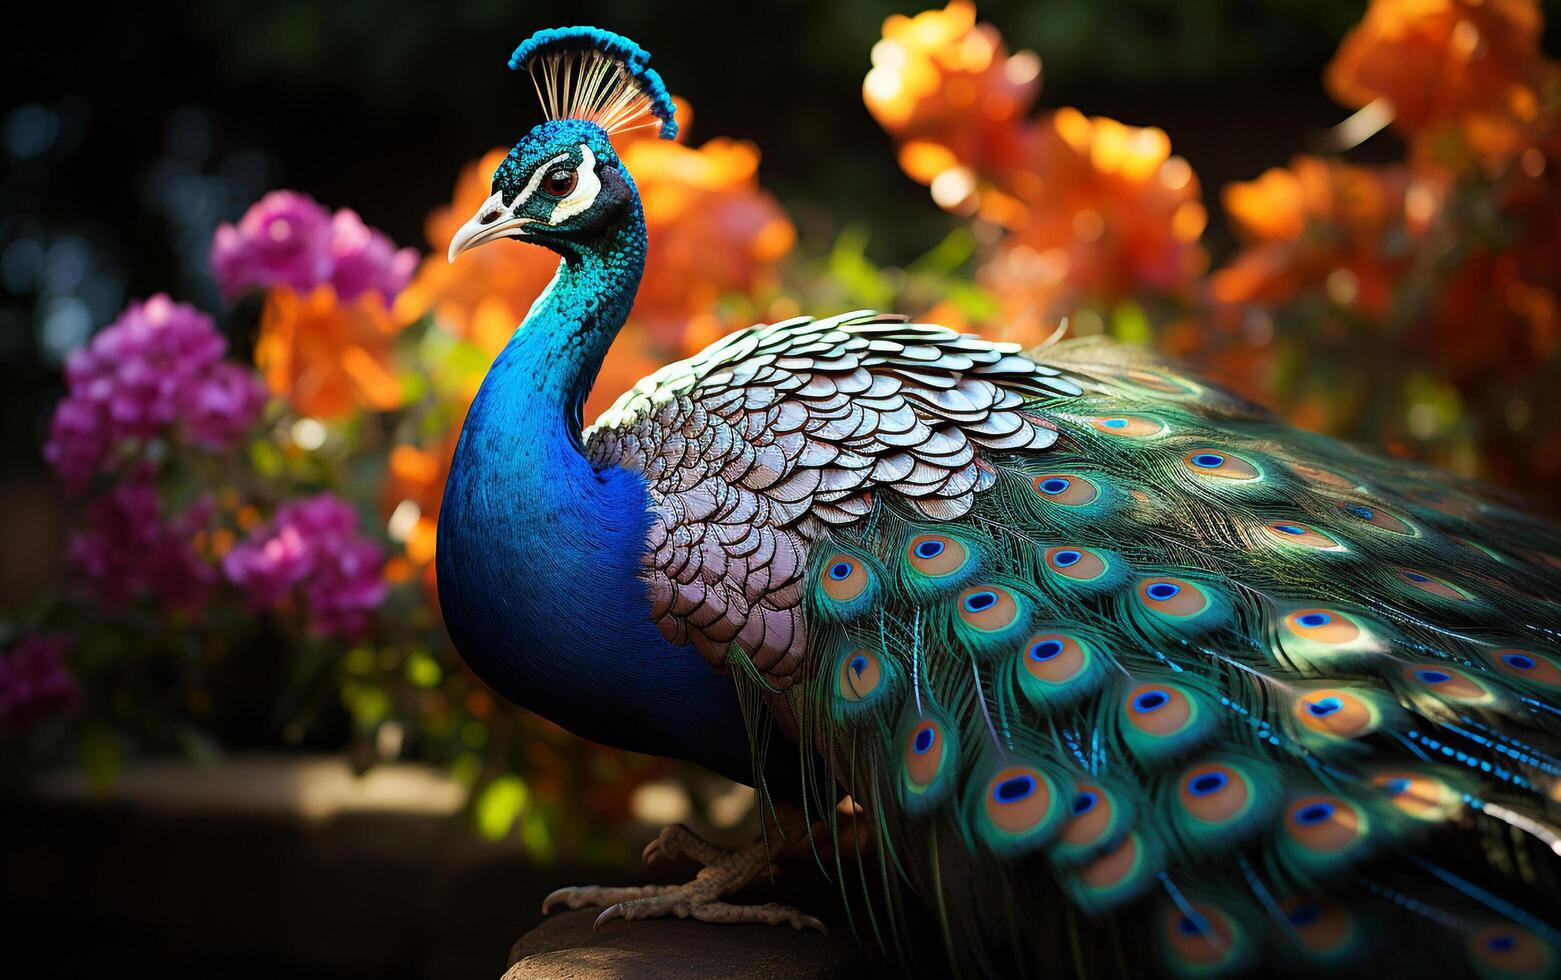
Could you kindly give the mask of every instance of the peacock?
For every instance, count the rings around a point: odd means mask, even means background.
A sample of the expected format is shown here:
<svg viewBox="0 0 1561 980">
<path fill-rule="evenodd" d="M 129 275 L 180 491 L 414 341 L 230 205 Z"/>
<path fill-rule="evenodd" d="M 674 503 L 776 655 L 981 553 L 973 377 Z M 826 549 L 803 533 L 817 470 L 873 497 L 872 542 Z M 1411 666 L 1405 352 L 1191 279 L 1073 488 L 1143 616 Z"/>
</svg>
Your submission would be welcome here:
<svg viewBox="0 0 1561 980">
<path fill-rule="evenodd" d="M 675 107 L 644 49 L 615 33 L 579 26 L 538 32 L 508 62 L 533 79 L 547 118 L 518 141 L 494 174 L 491 195 L 451 241 L 448 256 L 506 238 L 559 254 L 558 271 L 487 373 L 460 434 L 438 524 L 437 583 L 448 630 L 469 667 L 500 694 L 591 740 L 696 763 L 757 787 L 776 834 L 793 840 L 815 821 L 860 843 L 819 861 L 838 882 L 856 932 L 906 964 L 929 942 L 963 975 L 1224 976 L 1261 972 L 1533 978 L 1558 974 L 1557 854 L 1561 852 L 1561 530 L 1474 485 L 1286 426 L 1261 409 L 1141 350 L 1081 339 L 1032 351 L 869 310 L 752 326 L 640 381 L 587 429 L 581 406 L 636 295 L 648 246 L 640 200 L 610 138 L 644 126 L 675 136 Z M 818 928 L 799 908 L 723 901 L 768 868 L 772 836 L 730 854 L 675 826 L 651 843 L 646 855 L 686 853 L 706 866 L 689 885 L 561 889 L 548 905 L 606 906 L 598 923 L 662 916 Z"/>
</svg>

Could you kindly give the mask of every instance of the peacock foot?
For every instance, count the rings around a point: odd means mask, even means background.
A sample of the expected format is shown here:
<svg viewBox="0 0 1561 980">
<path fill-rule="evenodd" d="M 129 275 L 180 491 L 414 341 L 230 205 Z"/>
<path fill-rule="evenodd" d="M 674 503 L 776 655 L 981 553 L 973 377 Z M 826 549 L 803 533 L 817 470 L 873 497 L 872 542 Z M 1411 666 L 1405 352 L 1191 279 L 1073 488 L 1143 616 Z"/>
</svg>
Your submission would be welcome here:
<svg viewBox="0 0 1561 980">
<path fill-rule="evenodd" d="M 693 881 L 679 885 L 650 885 L 635 887 L 578 886 L 556 889 L 543 901 L 543 915 L 559 905 L 571 909 L 606 906 L 592 926 L 598 932 L 604 924 L 614 919 L 635 920 L 673 916 L 723 924 L 789 925 L 794 929 L 810 928 L 828 934 L 822 921 L 793 907 L 775 903 L 741 905 L 718 901 L 722 896 L 738 891 L 771 867 L 768 845 L 762 840 L 734 852 L 713 845 L 680 824 L 666 827 L 645 848 L 641 857 L 647 864 L 686 855 L 704 865 Z"/>
</svg>

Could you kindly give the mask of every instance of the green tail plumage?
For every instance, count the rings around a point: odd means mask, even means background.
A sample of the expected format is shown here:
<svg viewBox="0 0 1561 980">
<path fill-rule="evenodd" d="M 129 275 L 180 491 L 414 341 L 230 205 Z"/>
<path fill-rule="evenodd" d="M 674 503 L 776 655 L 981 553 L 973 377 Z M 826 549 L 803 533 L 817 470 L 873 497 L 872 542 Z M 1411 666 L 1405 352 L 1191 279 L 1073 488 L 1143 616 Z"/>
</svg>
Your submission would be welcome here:
<svg viewBox="0 0 1561 980">
<path fill-rule="evenodd" d="M 847 892 L 886 912 L 857 918 L 893 950 L 913 938 L 894 934 L 901 888 L 923 896 L 955 961 L 980 974 L 1032 971 L 1038 935 L 1058 937 L 1048 974 L 1110 975 L 1144 955 L 1173 976 L 1220 977 L 1279 963 L 1289 972 L 1427 972 L 1458 964 L 1482 977 L 1551 977 L 1557 969 L 1555 830 L 1561 792 L 1561 557 L 1558 530 L 1443 477 L 1285 427 L 1232 396 L 1100 346 L 1062 346 L 1038 356 L 1083 383 L 1086 395 L 1027 405 L 1056 424 L 1062 438 L 1049 451 L 988 456 L 990 486 L 967 515 L 938 524 L 886 493 L 862 523 L 832 530 L 813 552 L 805 599 L 828 626 L 811 641 L 806 679 L 788 694 L 804 740 L 830 763 L 812 779 L 815 813 L 831 807 L 838 786 L 870 814 L 888 858 L 883 888 L 866 887 L 846 868 Z"/>
</svg>

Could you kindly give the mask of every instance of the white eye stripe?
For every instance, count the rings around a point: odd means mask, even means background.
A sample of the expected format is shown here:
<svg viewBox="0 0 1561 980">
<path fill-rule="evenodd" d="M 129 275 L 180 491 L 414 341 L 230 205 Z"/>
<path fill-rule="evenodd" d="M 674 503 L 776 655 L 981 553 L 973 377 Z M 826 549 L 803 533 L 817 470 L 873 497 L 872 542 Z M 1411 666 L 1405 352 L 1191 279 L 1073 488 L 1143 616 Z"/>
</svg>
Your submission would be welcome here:
<svg viewBox="0 0 1561 980">
<path fill-rule="evenodd" d="M 572 193 L 557 204 L 548 219 L 550 225 L 556 225 L 569 218 L 590 208 L 594 202 L 601 188 L 600 180 L 596 173 L 594 154 L 588 145 L 581 144 L 582 161 L 577 171 L 577 183 Z"/>
<path fill-rule="evenodd" d="M 553 165 L 568 159 L 568 153 L 561 153 L 550 159 L 534 170 L 526 185 L 511 206 L 510 211 L 513 215 L 529 200 L 539 187 L 541 181 Z"/>
</svg>

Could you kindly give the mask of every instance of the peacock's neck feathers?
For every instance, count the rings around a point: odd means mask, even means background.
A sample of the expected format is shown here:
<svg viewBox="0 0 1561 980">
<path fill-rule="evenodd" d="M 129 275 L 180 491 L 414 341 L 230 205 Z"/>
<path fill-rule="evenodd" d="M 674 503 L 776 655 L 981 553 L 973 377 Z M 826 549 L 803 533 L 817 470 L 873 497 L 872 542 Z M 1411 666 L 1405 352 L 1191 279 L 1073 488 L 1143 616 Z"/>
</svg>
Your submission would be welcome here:
<svg viewBox="0 0 1561 980">
<path fill-rule="evenodd" d="M 455 453 L 440 515 L 437 558 L 440 601 L 446 623 L 463 657 L 485 681 L 509 698 L 597 741 L 701 762 L 736 779 L 751 774 L 742 719 L 733 688 L 690 650 L 667 643 L 655 629 L 640 568 L 651 503 L 642 478 L 630 471 L 593 467 L 582 455 L 580 412 L 606 351 L 631 306 L 646 254 L 643 219 L 636 201 L 607 237 L 607 247 L 566 255 L 554 278 L 494 363 L 471 406 Z"/>
</svg>

